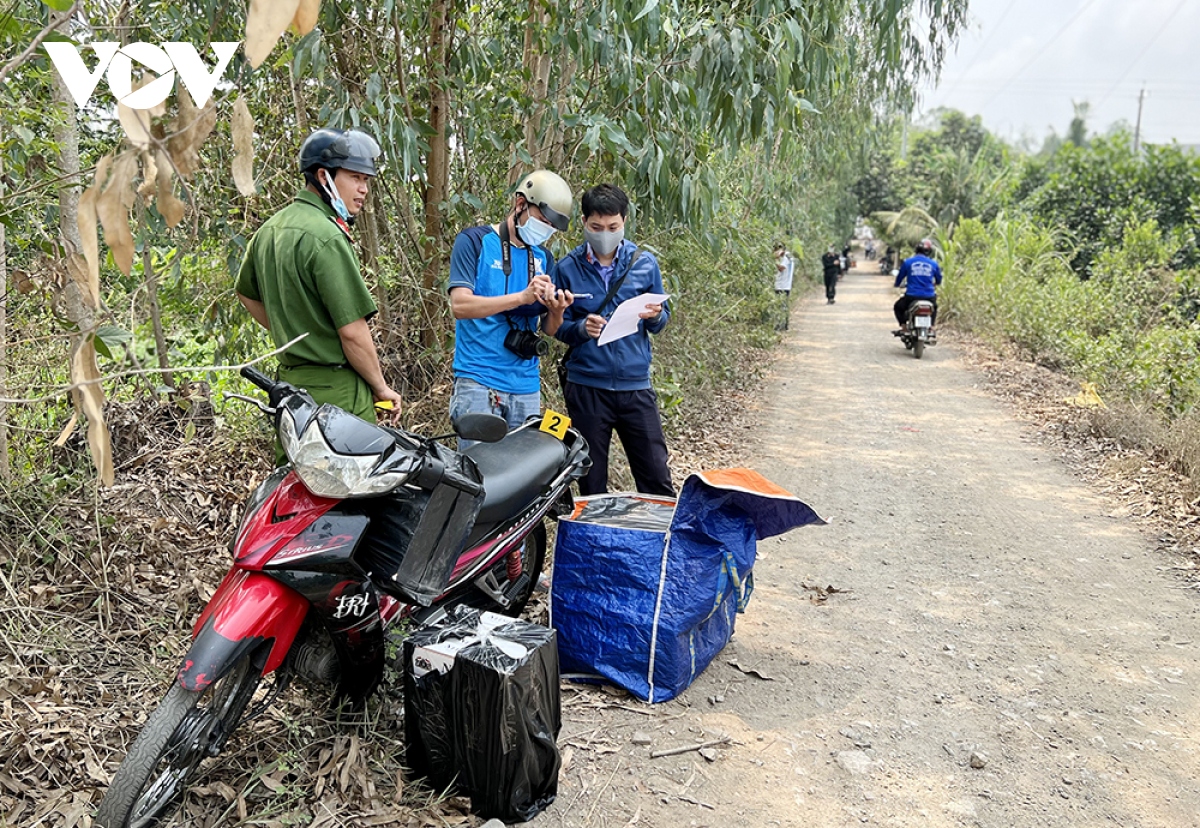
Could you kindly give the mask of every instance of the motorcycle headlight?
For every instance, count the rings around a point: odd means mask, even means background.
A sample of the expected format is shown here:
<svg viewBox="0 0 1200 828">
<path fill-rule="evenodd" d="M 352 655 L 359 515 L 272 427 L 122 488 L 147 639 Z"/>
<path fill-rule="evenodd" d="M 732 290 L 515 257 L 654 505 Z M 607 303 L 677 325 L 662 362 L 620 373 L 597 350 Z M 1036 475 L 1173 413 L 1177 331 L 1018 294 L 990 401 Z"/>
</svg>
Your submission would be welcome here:
<svg viewBox="0 0 1200 828">
<path fill-rule="evenodd" d="M 302 434 L 298 434 L 293 416 L 286 410 L 281 413 L 279 431 L 282 445 L 295 470 L 308 489 L 317 496 L 341 499 L 385 493 L 404 483 L 409 476 L 408 472 L 387 472 L 373 475 L 382 455 L 344 455 L 336 453 L 325 439 L 316 418 L 312 418 Z"/>
</svg>

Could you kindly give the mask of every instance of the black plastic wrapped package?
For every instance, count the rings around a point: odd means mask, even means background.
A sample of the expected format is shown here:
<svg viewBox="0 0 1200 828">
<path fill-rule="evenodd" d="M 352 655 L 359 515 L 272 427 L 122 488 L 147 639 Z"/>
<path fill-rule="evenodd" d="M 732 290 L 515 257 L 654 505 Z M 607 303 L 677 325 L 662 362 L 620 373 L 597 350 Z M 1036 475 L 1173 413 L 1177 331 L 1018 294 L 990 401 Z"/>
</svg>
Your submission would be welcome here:
<svg viewBox="0 0 1200 828">
<path fill-rule="evenodd" d="M 360 509 L 371 518 L 373 528 L 359 555 L 364 569 L 386 591 L 404 602 L 429 607 L 446 589 L 460 554 L 473 527 L 483 499 L 443 482 L 430 489 L 413 490 L 405 487 L 384 497 L 363 500 Z M 446 469 L 471 482 L 479 483 L 482 479 L 473 461 L 443 446 L 435 445 L 438 460 Z"/>
<path fill-rule="evenodd" d="M 483 817 L 515 822 L 530 820 L 555 800 L 561 759 L 556 741 L 561 725 L 558 655 L 554 631 L 531 623 L 460 607 L 442 624 L 413 632 L 404 643 L 406 763 L 415 777 L 424 777 L 432 787 L 471 797 L 472 810 Z"/>
</svg>

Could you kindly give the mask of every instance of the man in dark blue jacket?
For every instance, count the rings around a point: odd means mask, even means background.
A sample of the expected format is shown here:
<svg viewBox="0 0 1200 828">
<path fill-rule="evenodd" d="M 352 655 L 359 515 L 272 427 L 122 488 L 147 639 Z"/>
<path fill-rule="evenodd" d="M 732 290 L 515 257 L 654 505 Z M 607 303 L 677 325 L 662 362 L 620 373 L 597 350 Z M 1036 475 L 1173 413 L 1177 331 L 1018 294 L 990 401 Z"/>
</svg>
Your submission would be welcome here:
<svg viewBox="0 0 1200 828">
<path fill-rule="evenodd" d="M 609 449 L 614 428 L 622 441 L 638 492 L 674 496 L 657 398 L 650 382 L 651 347 L 648 334 L 658 334 L 667 324 L 670 312 L 665 303 L 647 302 L 636 333 L 600 345 L 596 342 L 608 318 L 620 303 L 645 293 L 664 293 L 659 267 L 654 256 L 623 237 L 630 199 L 615 185 L 601 184 L 584 193 L 581 200 L 585 242 L 558 262 L 553 275 L 555 285 L 575 300 L 566 309 L 561 327 L 552 330 L 550 323 L 543 328 L 571 347 L 566 358 L 565 400 L 572 423 L 588 441 L 593 464 L 588 475 L 580 481 L 581 495 L 607 492 Z"/>
<path fill-rule="evenodd" d="M 934 305 L 932 322 L 935 326 L 937 311 L 936 288 L 942 281 L 942 273 L 938 264 L 931 257 L 933 246 L 929 239 L 922 239 L 915 247 L 915 255 L 905 260 L 899 270 L 894 286 L 899 287 L 906 283 L 906 293 L 894 304 L 894 313 L 902 332 L 906 322 L 908 309 L 911 303 L 919 299 L 931 301 Z"/>
</svg>

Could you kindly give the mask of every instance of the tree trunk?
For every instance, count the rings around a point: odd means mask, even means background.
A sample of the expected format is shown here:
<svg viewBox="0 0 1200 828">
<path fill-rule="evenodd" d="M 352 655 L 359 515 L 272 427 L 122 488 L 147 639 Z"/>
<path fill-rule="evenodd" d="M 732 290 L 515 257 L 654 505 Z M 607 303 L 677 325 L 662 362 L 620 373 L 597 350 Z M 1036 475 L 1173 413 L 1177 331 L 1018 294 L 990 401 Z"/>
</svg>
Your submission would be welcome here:
<svg viewBox="0 0 1200 828">
<path fill-rule="evenodd" d="M 58 72 L 52 72 L 54 79 L 54 101 L 63 118 L 55 130 L 55 139 L 59 149 L 59 164 L 64 177 L 59 193 L 60 235 L 70 248 L 67 252 L 82 253 L 82 245 L 77 220 L 81 189 L 80 184 L 79 131 L 76 106 Z"/>
<path fill-rule="evenodd" d="M 381 203 L 378 188 L 371 188 L 364 211 L 358 216 L 355 226 L 361 235 L 363 256 L 363 271 L 370 276 L 373 284 L 373 292 L 378 311 L 376 319 L 376 327 L 383 335 L 385 342 L 390 336 L 391 309 L 386 291 L 379 278 L 380 239 L 376 214 L 380 211 Z"/>
<path fill-rule="evenodd" d="M 0 397 L 8 396 L 7 310 L 8 282 L 6 252 L 6 229 L 4 224 L 0 222 L 0 298 Z M 7 416 L 7 406 L 0 402 L 0 478 L 6 483 L 11 479 L 11 472 L 8 445 Z M 0 154 L 0 182 L 3 182 L 3 156 Z"/>
<path fill-rule="evenodd" d="M 425 325 L 422 326 L 422 344 L 427 347 L 433 345 L 437 331 L 431 323 L 438 313 L 436 287 L 440 279 L 444 260 L 442 206 L 448 196 L 448 143 L 447 128 L 449 109 L 449 94 L 445 78 L 453 0 L 436 0 L 431 4 L 429 18 L 430 24 L 426 55 L 426 67 L 429 74 L 429 123 L 433 131 L 429 141 L 425 187 L 423 196 L 424 216 L 424 232 L 423 249 L 425 261 L 422 282 L 424 290 L 423 300 Z"/>
<path fill-rule="evenodd" d="M 291 61 L 288 64 L 288 73 L 294 108 L 297 128 L 300 134 L 305 135 L 309 132 L 306 110 L 304 105 L 300 87 L 294 72 Z"/>
<path fill-rule="evenodd" d="M 570 172 L 567 168 L 566 147 L 566 134 L 561 118 L 555 118 L 550 126 L 545 144 L 551 169 L 566 178 Z M 563 50 L 559 70 L 556 97 L 560 113 L 568 106 L 566 95 L 571 88 L 578 65 L 574 55 L 567 50 Z M 582 14 L 581 5 L 576 7 L 576 14 Z"/>
<path fill-rule="evenodd" d="M 88 273 L 82 276 L 74 271 L 66 286 L 68 300 L 73 293 L 75 301 L 67 301 L 68 315 L 78 331 L 70 337 L 72 383 L 89 382 L 86 388 L 78 388 L 71 393 L 77 412 L 87 416 L 88 441 L 101 486 L 113 486 L 113 471 L 110 434 L 103 416 L 104 394 L 102 386 L 90 382 L 99 377 L 94 345 L 91 338 L 95 332 L 100 304 L 99 287 Z M 83 260 L 83 248 L 78 219 L 80 195 L 79 186 L 78 122 L 74 100 L 55 72 L 55 81 L 52 105 L 58 108 L 63 116 L 62 124 L 55 129 L 55 138 L 59 147 L 59 166 L 64 176 L 59 196 L 60 214 L 59 218 L 60 244 L 68 253 L 64 258 L 69 267 Z"/>
<path fill-rule="evenodd" d="M 548 84 L 552 60 L 550 55 L 542 51 L 538 39 L 538 33 L 547 30 L 550 22 L 549 15 L 540 0 L 530 0 L 528 18 L 526 22 L 523 55 L 523 66 L 531 82 L 532 109 L 525 121 L 525 145 L 536 169 L 545 165 L 545 147 L 541 130 L 541 125 L 544 118 L 548 93 Z M 510 183 L 515 184 L 520 177 L 520 164 L 515 164 L 510 173 Z"/>
<path fill-rule="evenodd" d="M 157 289 L 157 275 L 153 268 L 151 250 L 149 244 L 144 244 L 142 254 L 143 269 L 150 309 L 151 318 L 155 340 L 158 364 L 162 371 L 160 375 L 162 383 L 168 387 L 173 392 L 177 391 L 172 372 L 170 371 L 168 347 L 162 323 L 162 316 Z"/>
</svg>

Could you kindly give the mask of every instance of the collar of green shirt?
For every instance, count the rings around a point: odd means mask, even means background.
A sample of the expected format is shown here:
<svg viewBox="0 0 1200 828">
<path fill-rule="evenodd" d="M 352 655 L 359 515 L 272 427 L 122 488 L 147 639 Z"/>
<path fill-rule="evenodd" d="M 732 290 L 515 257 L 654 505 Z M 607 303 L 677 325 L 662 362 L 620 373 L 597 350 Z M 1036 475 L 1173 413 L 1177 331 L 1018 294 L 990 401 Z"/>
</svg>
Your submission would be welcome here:
<svg viewBox="0 0 1200 828">
<path fill-rule="evenodd" d="M 295 200 L 319 208 L 325 216 L 342 230 L 348 239 L 353 239 L 349 224 L 338 216 L 330 206 L 317 194 L 304 187 L 297 194 Z"/>
<path fill-rule="evenodd" d="M 296 201 L 302 201 L 319 209 L 325 214 L 331 218 L 336 215 L 332 209 L 316 194 L 306 188 L 302 188 L 297 194 L 295 198 Z"/>
</svg>

